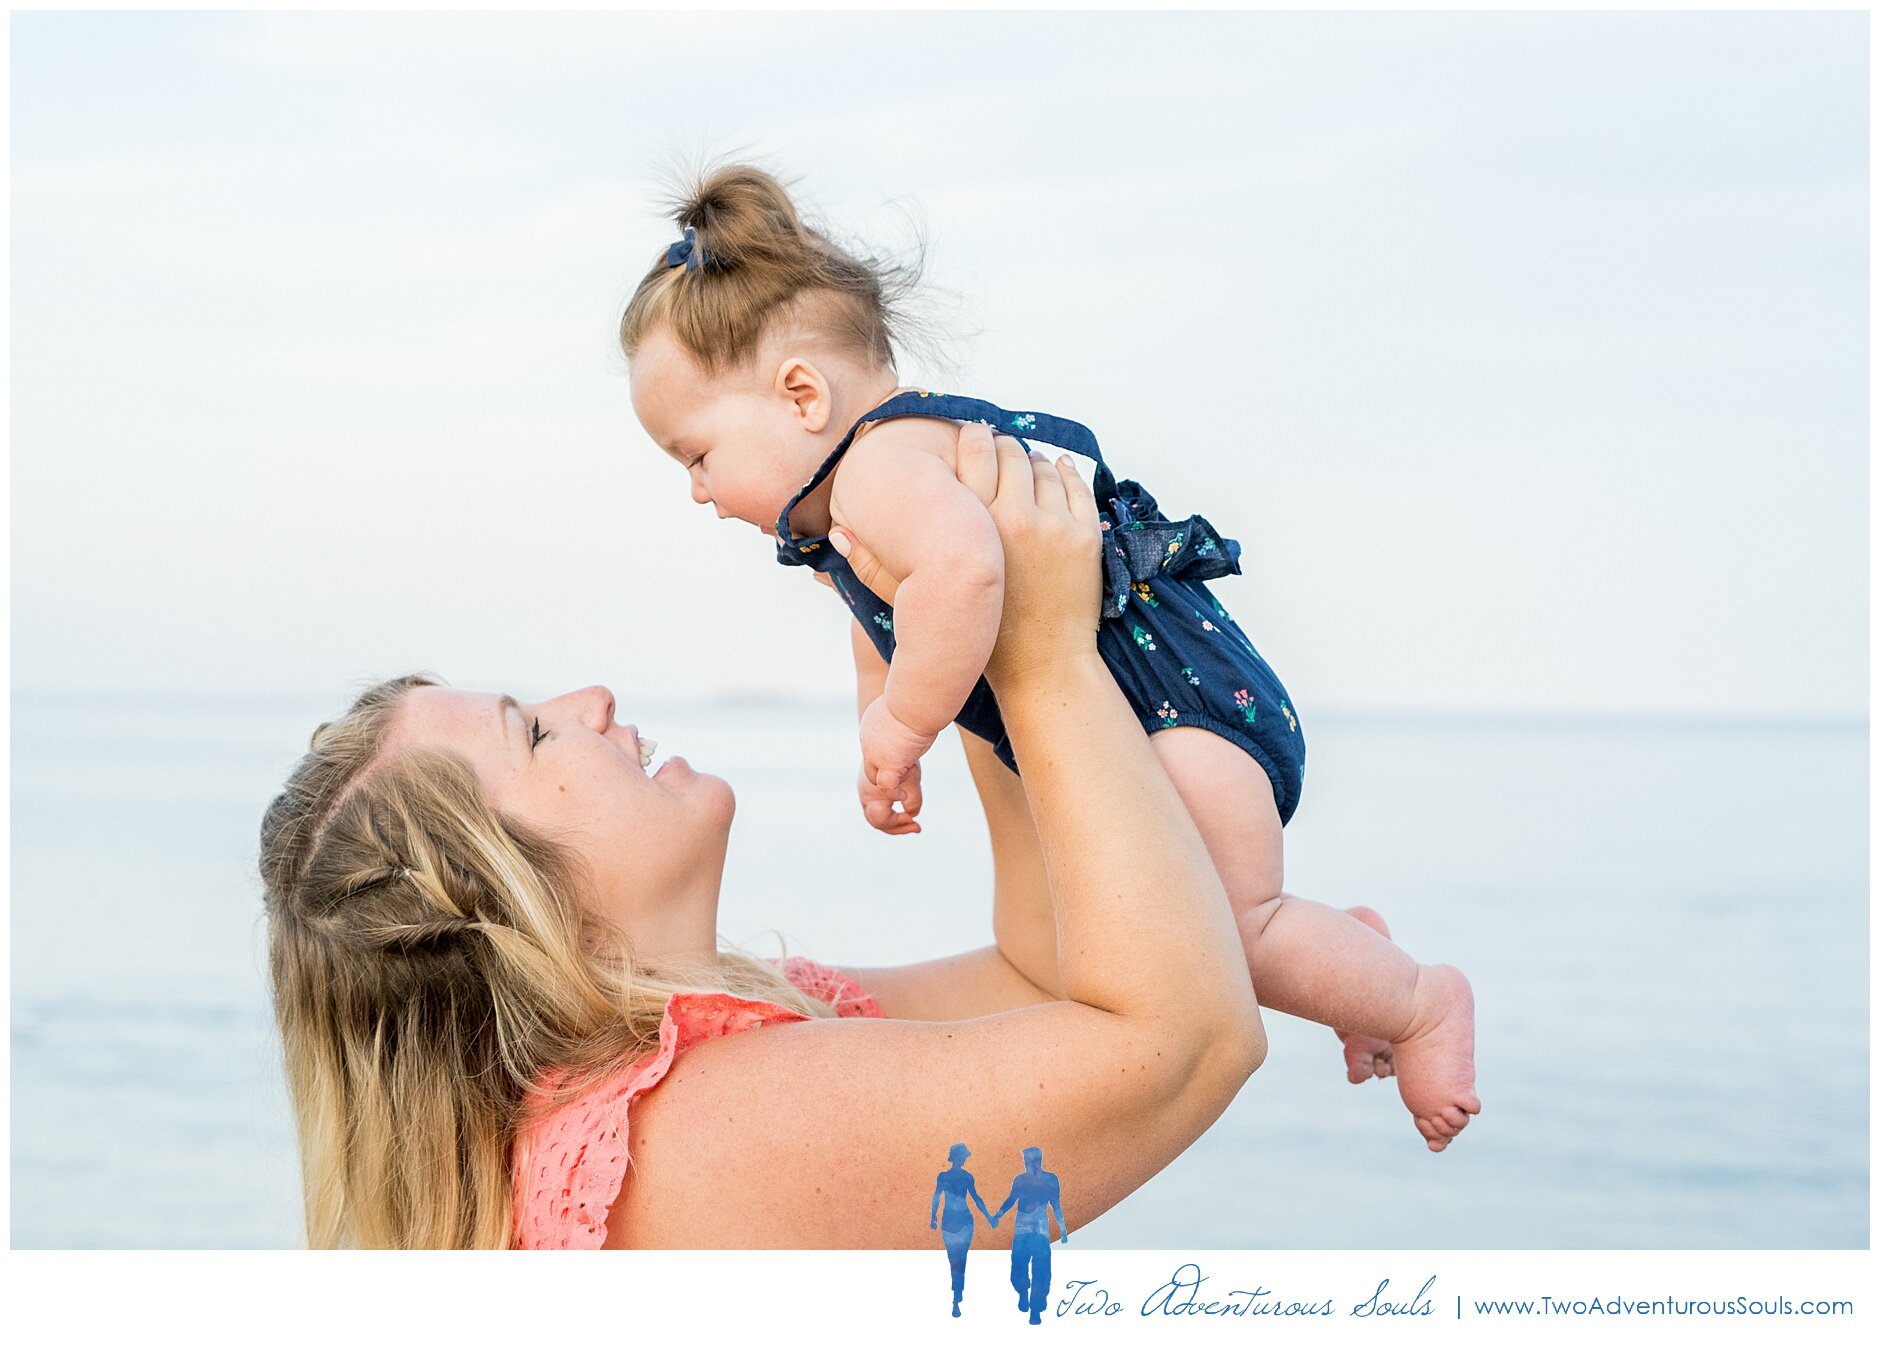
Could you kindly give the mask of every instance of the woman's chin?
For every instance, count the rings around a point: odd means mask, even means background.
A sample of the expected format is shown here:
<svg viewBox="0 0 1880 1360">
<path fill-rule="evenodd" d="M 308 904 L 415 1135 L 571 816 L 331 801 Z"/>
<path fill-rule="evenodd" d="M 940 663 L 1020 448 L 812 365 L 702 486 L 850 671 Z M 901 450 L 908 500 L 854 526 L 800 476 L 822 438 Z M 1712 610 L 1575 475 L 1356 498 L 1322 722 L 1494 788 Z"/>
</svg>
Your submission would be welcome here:
<svg viewBox="0 0 1880 1360">
<path fill-rule="evenodd" d="M 721 826 L 726 833 L 735 814 L 735 795 L 728 781 L 719 776 L 694 769 L 682 756 L 670 756 L 651 775 L 653 783 L 662 787 L 669 795 L 680 798 L 695 807 L 701 817 Z"/>
<path fill-rule="evenodd" d="M 735 794 L 728 781 L 717 775 L 695 771 L 687 765 L 685 774 L 692 784 L 692 791 L 702 804 L 709 805 L 713 818 L 728 829 L 736 810 Z"/>
</svg>

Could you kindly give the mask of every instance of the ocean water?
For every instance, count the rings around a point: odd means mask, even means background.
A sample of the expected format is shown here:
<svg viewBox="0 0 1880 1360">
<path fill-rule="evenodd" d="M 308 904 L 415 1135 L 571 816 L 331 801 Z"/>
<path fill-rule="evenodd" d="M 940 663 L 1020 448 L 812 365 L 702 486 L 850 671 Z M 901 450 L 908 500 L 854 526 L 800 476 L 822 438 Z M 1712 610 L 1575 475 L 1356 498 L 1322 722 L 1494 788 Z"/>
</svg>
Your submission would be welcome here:
<svg viewBox="0 0 1880 1360">
<path fill-rule="evenodd" d="M 1417 957 L 1460 964 L 1477 986 L 1482 1117 L 1449 1152 L 1427 1153 L 1389 1083 L 1349 1087 L 1330 1033 L 1270 1015 L 1271 1056 L 1215 1127 L 1159 1176 L 1078 1236 L 1095 1247 L 1840 1248 L 1868 1246 L 1868 728 L 1860 725 L 1315 717 L 1306 798 L 1288 834 L 1288 886 L 1328 902 L 1377 906 Z M 326 707 L 288 701 L 16 700 L 12 712 L 12 1245 L 16 1247 L 289 1247 L 300 1243 L 294 1146 L 265 993 L 255 841 L 261 811 Z M 949 742 L 927 761 L 926 834 L 891 840 L 866 829 L 853 805 L 852 718 L 844 705 L 666 704 L 622 706 L 665 749 L 730 778 L 740 798 L 720 923 L 732 941 L 771 950 L 780 931 L 793 949 L 836 964 L 897 963 L 974 947 L 989 940 L 989 858 L 964 764 Z"/>
</svg>

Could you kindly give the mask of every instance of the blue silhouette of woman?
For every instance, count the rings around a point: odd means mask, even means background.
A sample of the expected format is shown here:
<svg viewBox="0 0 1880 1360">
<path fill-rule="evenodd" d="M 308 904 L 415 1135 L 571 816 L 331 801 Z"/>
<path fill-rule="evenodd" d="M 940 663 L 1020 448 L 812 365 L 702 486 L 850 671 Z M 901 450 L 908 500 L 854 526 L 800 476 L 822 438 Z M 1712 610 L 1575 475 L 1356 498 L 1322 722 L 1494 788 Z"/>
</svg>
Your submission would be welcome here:
<svg viewBox="0 0 1880 1360">
<path fill-rule="evenodd" d="M 978 1206 L 981 1215 L 991 1222 L 991 1217 L 975 1186 L 973 1176 L 962 1168 L 970 1153 L 965 1143 L 955 1143 L 949 1151 L 950 1169 L 938 1174 L 930 1212 L 930 1228 L 938 1227 L 942 1234 L 950 1263 L 953 1294 L 952 1317 L 960 1316 L 966 1261 L 974 1230 L 974 1222 L 968 1198 Z M 940 1214 L 943 1200 L 945 1204 L 943 1219 Z"/>
</svg>

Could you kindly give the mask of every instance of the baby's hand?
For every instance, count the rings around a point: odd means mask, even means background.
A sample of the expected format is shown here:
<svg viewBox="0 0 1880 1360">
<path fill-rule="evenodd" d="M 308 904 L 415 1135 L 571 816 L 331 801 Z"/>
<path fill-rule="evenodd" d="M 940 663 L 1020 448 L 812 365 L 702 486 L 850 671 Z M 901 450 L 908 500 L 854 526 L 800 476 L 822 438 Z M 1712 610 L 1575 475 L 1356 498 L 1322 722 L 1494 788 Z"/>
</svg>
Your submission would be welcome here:
<svg viewBox="0 0 1880 1360">
<path fill-rule="evenodd" d="M 863 713 L 859 724 L 864 776 L 873 786 L 878 797 L 898 798 L 918 760 L 933 744 L 936 736 L 919 732 L 894 716 L 884 694 L 875 699 Z"/>
<path fill-rule="evenodd" d="M 922 807 L 921 774 L 917 762 L 902 779 L 900 787 L 903 791 L 900 809 L 895 807 L 896 799 L 876 788 L 865 766 L 858 776 L 858 795 L 866 818 L 873 827 L 889 835 L 919 833 L 921 829 L 916 818 Z"/>
</svg>

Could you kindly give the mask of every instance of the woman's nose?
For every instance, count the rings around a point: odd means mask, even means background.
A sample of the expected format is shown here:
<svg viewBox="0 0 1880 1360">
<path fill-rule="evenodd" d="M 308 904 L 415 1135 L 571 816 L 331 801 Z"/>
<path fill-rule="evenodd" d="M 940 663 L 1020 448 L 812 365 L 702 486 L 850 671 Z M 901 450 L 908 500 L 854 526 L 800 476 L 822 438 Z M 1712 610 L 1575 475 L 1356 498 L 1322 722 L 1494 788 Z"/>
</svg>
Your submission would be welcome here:
<svg viewBox="0 0 1880 1360">
<path fill-rule="evenodd" d="M 604 732 L 612 726 L 616 706 L 615 697 L 606 686 L 595 685 L 581 692 L 587 709 L 587 718 L 598 731 Z"/>
<path fill-rule="evenodd" d="M 573 720 L 603 733 L 611 727 L 615 710 L 615 697 L 607 687 L 595 685 L 548 700 L 542 707 L 560 711 Z"/>
</svg>

